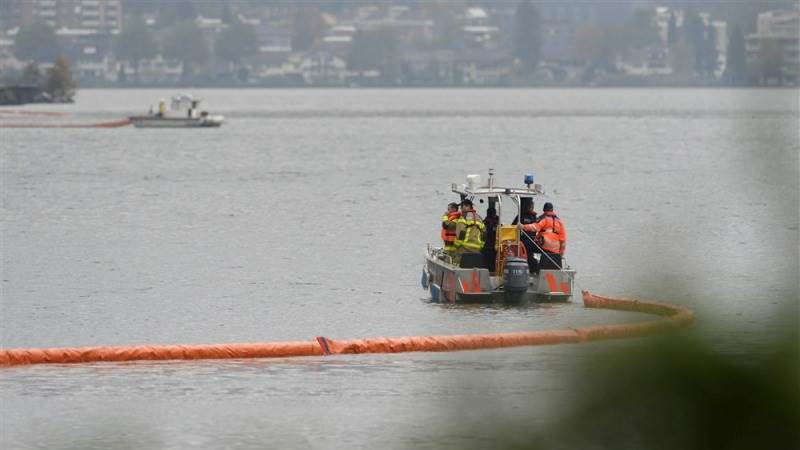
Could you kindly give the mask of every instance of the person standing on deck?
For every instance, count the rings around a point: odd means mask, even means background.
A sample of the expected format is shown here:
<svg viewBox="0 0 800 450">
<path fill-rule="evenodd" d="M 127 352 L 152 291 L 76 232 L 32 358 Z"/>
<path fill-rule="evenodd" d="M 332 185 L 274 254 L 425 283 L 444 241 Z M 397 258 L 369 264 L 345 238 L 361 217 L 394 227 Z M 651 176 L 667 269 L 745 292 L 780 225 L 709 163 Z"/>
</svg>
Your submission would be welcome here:
<svg viewBox="0 0 800 450">
<path fill-rule="evenodd" d="M 485 231 L 485 242 L 482 250 L 484 265 L 491 272 L 495 272 L 497 251 L 495 247 L 496 241 L 497 228 L 499 224 L 499 218 L 494 207 L 492 206 L 487 208 L 486 215 L 484 219 Z"/>
<path fill-rule="evenodd" d="M 468 199 L 464 199 L 461 204 L 461 216 L 457 221 L 455 246 L 458 248 L 459 262 L 463 254 L 470 253 L 480 253 L 483 247 L 484 239 L 485 225 L 474 209 L 472 201 Z"/>
<path fill-rule="evenodd" d="M 456 235 L 457 220 L 461 215 L 458 209 L 458 203 L 449 203 L 446 213 L 442 216 L 441 221 L 442 224 L 441 237 L 443 241 L 443 247 L 445 254 L 453 256 L 455 255 L 457 249 L 455 245 Z"/>
<path fill-rule="evenodd" d="M 552 203 L 548 202 L 543 205 L 544 214 L 538 222 L 526 225 L 520 224 L 521 229 L 528 232 L 536 232 L 535 242 L 544 252 L 540 260 L 539 269 L 550 270 L 560 270 L 562 267 L 562 257 L 565 251 L 567 237 L 567 233 L 562 221 L 554 212 Z"/>
</svg>

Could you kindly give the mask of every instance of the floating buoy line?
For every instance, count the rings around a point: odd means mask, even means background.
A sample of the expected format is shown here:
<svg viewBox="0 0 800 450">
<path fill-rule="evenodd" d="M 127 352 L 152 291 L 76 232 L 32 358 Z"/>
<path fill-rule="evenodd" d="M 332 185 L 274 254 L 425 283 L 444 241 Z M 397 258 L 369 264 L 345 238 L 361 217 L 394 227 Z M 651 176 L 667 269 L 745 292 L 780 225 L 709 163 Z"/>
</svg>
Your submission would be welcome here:
<svg viewBox="0 0 800 450">
<path fill-rule="evenodd" d="M 128 118 L 106 122 L 82 124 L 78 123 L 0 123 L 0 128 L 113 128 L 126 126 L 132 123 Z"/>
<path fill-rule="evenodd" d="M 168 360 L 232 359 L 255 358 L 277 358 L 372 353 L 439 352 L 572 343 L 572 344 L 611 339 L 617 339 L 650 335 L 687 326 L 693 322 L 693 313 L 687 308 L 664 303 L 598 296 L 583 290 L 584 307 L 639 312 L 661 316 L 657 319 L 643 322 L 551 330 L 505 333 L 432 336 L 386 337 L 346 340 L 337 340 L 321 337 L 306 341 L 202 345 L 117 346 L 101 347 L 26 349 L 0 349 L 0 366 L 15 366 L 35 364 L 60 364 Z"/>
</svg>

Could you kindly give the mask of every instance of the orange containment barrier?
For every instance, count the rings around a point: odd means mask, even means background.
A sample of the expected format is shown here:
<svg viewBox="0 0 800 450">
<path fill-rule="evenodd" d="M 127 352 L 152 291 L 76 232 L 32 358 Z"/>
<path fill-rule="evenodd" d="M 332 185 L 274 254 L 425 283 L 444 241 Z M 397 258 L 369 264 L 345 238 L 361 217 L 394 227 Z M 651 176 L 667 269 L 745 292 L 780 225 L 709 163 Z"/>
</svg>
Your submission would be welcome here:
<svg viewBox="0 0 800 450">
<path fill-rule="evenodd" d="M 65 116 L 69 114 L 67 112 L 49 111 L 23 110 L 9 110 L 0 108 L 0 115 L 12 115 L 35 116 Z"/>
<path fill-rule="evenodd" d="M 597 296 L 583 290 L 583 300 L 586 307 L 640 312 L 663 316 L 656 320 L 629 324 L 603 325 L 573 329 L 487 334 L 374 338 L 347 340 L 334 340 L 323 337 L 310 341 L 209 345 L 136 346 L 0 350 L 0 366 L 10 366 L 32 364 L 49 364 L 167 360 L 227 359 L 315 356 L 338 354 L 424 352 L 436 352 L 584 342 L 605 339 L 615 339 L 648 335 L 689 325 L 693 322 L 693 313 L 685 308 L 668 304 Z"/>
<path fill-rule="evenodd" d="M 98 123 L 83 124 L 55 123 L 19 123 L 21 124 L 10 123 L 4 124 L 0 123 L 0 128 L 114 128 L 126 126 L 132 123 L 129 119 L 120 119 L 120 120 Z"/>
<path fill-rule="evenodd" d="M 317 356 L 323 354 L 318 343 L 311 341 L 255 343 L 244 344 L 192 345 L 137 346 L 99 347 L 32 349 L 16 349 L 0 351 L 0 366 L 6 366 L 30 364 L 55 364 L 101 362 L 115 362 L 149 360 L 185 360 L 283 357 L 304 356 Z"/>
</svg>

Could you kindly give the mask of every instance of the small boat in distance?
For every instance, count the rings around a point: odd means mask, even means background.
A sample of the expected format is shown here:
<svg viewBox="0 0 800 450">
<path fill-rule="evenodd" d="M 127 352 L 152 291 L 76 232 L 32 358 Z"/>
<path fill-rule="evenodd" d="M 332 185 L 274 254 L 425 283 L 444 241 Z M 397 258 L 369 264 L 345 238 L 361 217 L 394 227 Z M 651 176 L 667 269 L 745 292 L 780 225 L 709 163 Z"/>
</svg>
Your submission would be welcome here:
<svg viewBox="0 0 800 450">
<path fill-rule="evenodd" d="M 168 110 L 165 102 L 162 98 L 159 102 L 158 110 L 154 112 L 151 108 L 147 115 L 130 116 L 129 119 L 134 126 L 138 128 L 185 128 L 208 127 L 220 127 L 224 121 L 224 116 L 220 115 L 211 115 L 206 111 L 200 111 L 199 106 L 200 100 L 184 94 L 173 96 L 172 101 Z"/>
</svg>

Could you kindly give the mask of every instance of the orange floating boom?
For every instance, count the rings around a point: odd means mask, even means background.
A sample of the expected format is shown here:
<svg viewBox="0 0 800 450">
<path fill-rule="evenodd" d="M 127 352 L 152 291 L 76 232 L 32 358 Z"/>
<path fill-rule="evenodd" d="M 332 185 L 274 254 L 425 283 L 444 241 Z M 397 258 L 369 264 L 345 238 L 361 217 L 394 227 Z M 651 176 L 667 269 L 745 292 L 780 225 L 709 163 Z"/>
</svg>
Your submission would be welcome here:
<svg viewBox="0 0 800 450">
<path fill-rule="evenodd" d="M 61 124 L 57 123 L 8 123 L 4 124 L 0 123 L 0 128 L 114 128 L 126 126 L 132 123 L 129 119 L 121 119 L 119 120 L 106 122 L 83 124 L 73 124 L 65 123 Z"/>
<path fill-rule="evenodd" d="M 574 343 L 648 335 L 689 325 L 693 322 L 693 313 L 685 308 L 668 304 L 597 296 L 584 291 L 583 298 L 585 307 L 640 312 L 664 316 L 657 320 L 630 324 L 604 325 L 573 329 L 468 335 L 424 336 L 343 340 L 335 340 L 319 337 L 311 341 L 234 344 L 198 345 L 136 346 L 0 350 L 0 366 L 11 366 L 31 364 L 53 364 L 155 360 L 239 359 L 250 358 L 317 356 L 332 354 L 428 352 L 486 349 L 507 347 Z"/>
</svg>

